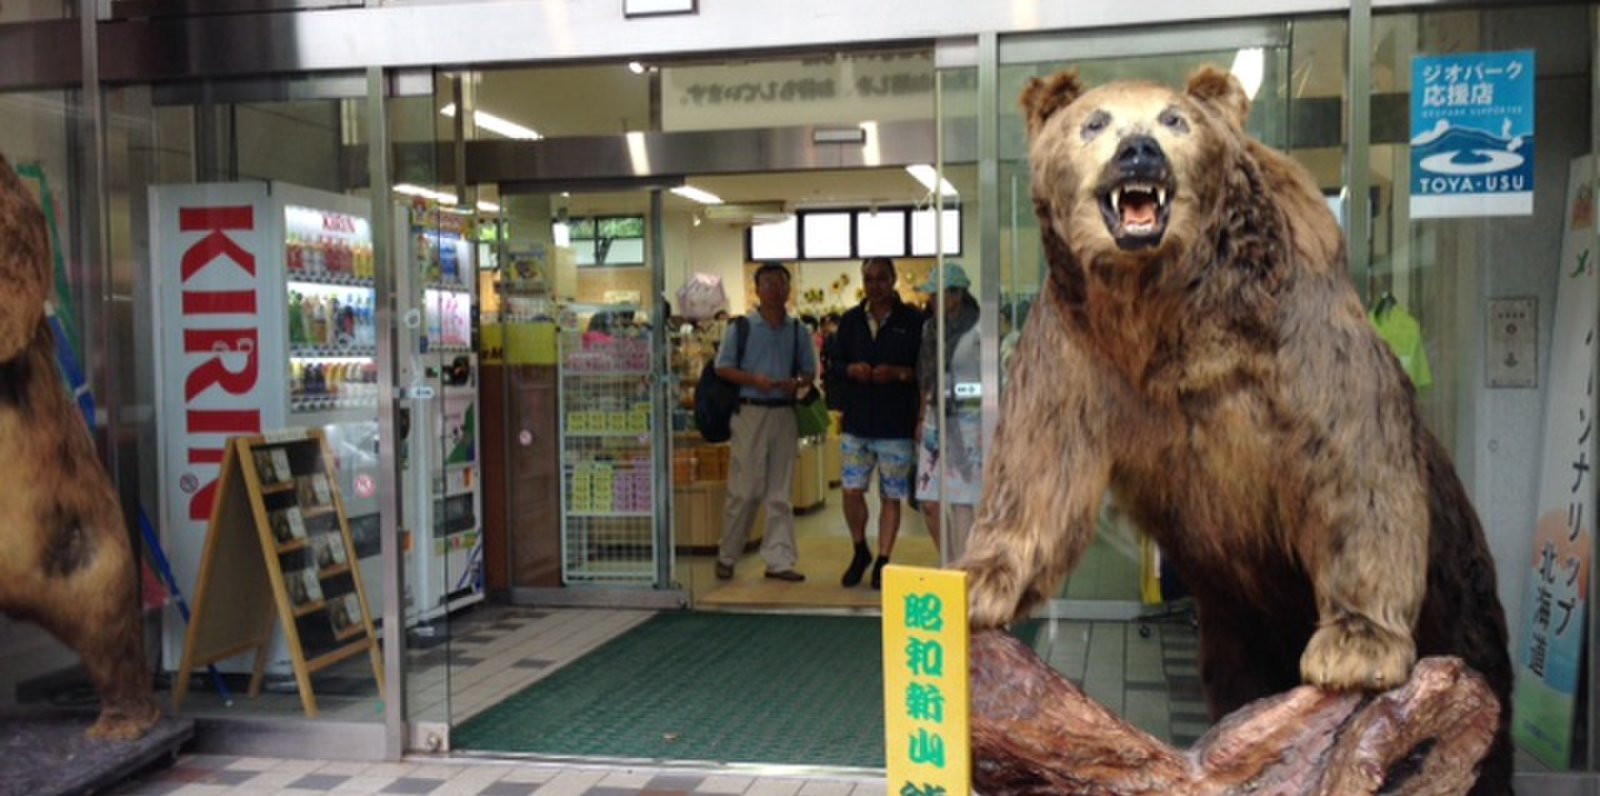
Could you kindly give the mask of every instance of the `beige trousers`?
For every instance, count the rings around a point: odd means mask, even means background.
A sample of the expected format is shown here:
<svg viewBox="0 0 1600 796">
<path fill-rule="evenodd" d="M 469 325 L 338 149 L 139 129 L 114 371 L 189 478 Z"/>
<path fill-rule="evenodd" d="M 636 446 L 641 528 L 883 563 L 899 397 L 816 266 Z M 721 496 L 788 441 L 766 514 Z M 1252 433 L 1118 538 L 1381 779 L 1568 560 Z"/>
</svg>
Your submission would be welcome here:
<svg viewBox="0 0 1600 796">
<path fill-rule="evenodd" d="M 769 407 L 743 404 L 732 419 L 731 454 L 724 528 L 719 551 L 719 561 L 732 565 L 741 556 L 758 508 L 764 503 L 767 511 L 765 534 L 760 548 L 768 570 L 775 572 L 793 569 L 797 561 L 792 500 L 792 482 L 798 447 L 798 434 L 793 408 L 788 406 Z"/>
</svg>

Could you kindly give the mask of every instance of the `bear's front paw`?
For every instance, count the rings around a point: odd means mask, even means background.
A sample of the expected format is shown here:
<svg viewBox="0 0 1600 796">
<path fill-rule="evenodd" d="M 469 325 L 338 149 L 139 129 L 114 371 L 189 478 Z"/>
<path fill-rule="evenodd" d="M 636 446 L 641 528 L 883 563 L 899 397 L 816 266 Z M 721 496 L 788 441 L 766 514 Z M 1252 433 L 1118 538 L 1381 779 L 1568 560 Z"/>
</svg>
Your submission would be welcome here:
<svg viewBox="0 0 1600 796">
<path fill-rule="evenodd" d="M 962 562 L 959 566 L 968 572 L 969 598 L 969 625 L 973 630 L 1007 626 L 1018 613 L 1021 585 L 1015 570 L 995 558 Z"/>
<path fill-rule="evenodd" d="M 1349 690 L 1382 691 L 1397 687 L 1406 681 L 1415 660 L 1415 646 L 1411 637 L 1386 630 L 1364 617 L 1351 615 L 1322 626 L 1311 638 L 1301 659 L 1302 678 L 1308 683 L 1327 689 L 1344 691 Z"/>
</svg>

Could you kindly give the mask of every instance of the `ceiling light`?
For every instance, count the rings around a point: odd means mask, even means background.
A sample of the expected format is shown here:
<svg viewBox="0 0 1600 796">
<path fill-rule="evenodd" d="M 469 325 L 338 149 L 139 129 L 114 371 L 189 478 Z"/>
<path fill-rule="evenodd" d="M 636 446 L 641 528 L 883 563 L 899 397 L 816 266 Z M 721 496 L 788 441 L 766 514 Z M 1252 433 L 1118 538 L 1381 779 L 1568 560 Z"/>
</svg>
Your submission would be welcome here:
<svg viewBox="0 0 1600 796">
<path fill-rule="evenodd" d="M 395 184 L 392 190 L 396 193 L 404 195 L 418 197 L 436 202 L 443 205 L 454 205 L 458 203 L 457 197 L 453 194 L 447 193 L 408 183 Z"/>
<path fill-rule="evenodd" d="M 645 66 L 640 61 L 630 61 L 627 65 L 629 71 L 636 75 L 643 74 L 646 70 Z"/>
<path fill-rule="evenodd" d="M 959 195 L 957 190 L 946 180 L 938 175 L 933 166 L 926 164 L 913 164 L 905 167 L 907 172 L 930 192 L 937 190 L 944 196 L 954 197 Z"/>
<path fill-rule="evenodd" d="M 474 111 L 474 117 L 476 124 L 479 128 L 491 131 L 511 139 L 528 140 L 538 140 L 544 138 L 541 134 L 532 129 L 484 111 Z"/>
<path fill-rule="evenodd" d="M 522 140 L 539 140 L 544 137 L 535 130 L 485 111 L 474 111 L 473 117 L 475 125 L 479 128 L 508 138 Z M 440 111 L 441 115 L 453 118 L 456 113 L 456 105 L 452 103 L 445 106 Z"/>
<path fill-rule="evenodd" d="M 675 187 L 669 190 L 679 196 L 702 204 L 713 205 L 719 205 L 724 202 L 721 198 L 709 192 L 687 185 Z"/>
<path fill-rule="evenodd" d="M 484 201 L 479 201 L 476 206 L 478 210 L 487 213 L 499 213 L 502 209 L 500 205 L 492 202 Z"/>
</svg>

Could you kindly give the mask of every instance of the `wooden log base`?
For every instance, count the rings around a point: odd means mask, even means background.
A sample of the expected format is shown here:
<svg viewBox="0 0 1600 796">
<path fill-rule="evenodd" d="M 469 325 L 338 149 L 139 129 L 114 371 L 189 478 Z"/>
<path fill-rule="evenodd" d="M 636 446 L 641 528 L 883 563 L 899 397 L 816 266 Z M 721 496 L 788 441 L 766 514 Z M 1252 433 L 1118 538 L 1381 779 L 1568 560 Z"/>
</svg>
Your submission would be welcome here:
<svg viewBox="0 0 1600 796">
<path fill-rule="evenodd" d="M 1306 686 L 1252 703 L 1225 717 L 1189 750 L 1175 749 L 1120 718 L 1092 700 L 1016 638 L 999 630 L 973 632 L 971 639 L 973 771 L 975 789 L 987 796 L 1086 794 L 1109 796 L 1327 795 L 1398 794 L 1437 796 L 1466 793 L 1476 781 L 1476 768 L 1493 742 L 1500 707 L 1485 682 L 1456 658 L 1432 657 L 1418 662 L 1407 685 L 1381 694 L 1337 693 Z"/>
</svg>

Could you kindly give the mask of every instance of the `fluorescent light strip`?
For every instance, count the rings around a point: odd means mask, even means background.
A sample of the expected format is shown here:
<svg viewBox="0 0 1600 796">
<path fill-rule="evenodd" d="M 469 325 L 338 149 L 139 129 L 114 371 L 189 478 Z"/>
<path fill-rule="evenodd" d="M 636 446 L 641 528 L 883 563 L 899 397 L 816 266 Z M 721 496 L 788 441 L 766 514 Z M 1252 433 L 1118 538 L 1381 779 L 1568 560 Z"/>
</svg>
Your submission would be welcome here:
<svg viewBox="0 0 1600 796">
<path fill-rule="evenodd" d="M 477 127 L 500 135 L 507 138 L 521 140 L 541 140 L 543 135 L 532 129 L 485 111 L 474 111 L 474 122 Z M 441 115 L 453 118 L 456 113 L 456 107 L 453 103 L 445 106 L 440 110 Z"/>
<path fill-rule="evenodd" d="M 408 183 L 401 183 L 394 186 L 393 191 L 400 194 L 428 199 L 443 205 L 458 205 L 458 199 L 454 194 L 446 193 Z"/>
<path fill-rule="evenodd" d="M 671 192 L 681 197 L 706 205 L 718 205 L 723 204 L 723 199 L 709 192 L 687 185 L 670 188 Z"/>
<path fill-rule="evenodd" d="M 907 172 L 930 192 L 937 190 L 944 196 L 959 196 L 958 191 L 946 180 L 939 176 L 933 166 L 926 164 L 913 164 L 905 167 Z"/>
</svg>

